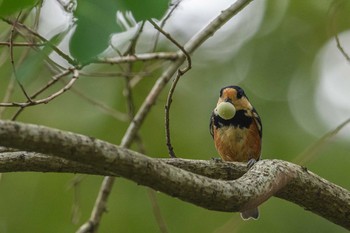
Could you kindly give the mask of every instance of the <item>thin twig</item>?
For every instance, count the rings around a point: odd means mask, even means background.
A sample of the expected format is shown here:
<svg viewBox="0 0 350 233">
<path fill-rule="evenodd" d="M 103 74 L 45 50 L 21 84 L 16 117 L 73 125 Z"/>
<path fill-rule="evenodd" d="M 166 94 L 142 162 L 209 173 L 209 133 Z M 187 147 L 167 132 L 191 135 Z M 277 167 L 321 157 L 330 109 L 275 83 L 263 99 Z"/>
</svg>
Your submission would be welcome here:
<svg viewBox="0 0 350 233">
<path fill-rule="evenodd" d="M 73 179 L 70 182 L 68 186 L 68 189 L 72 189 L 73 191 L 73 197 L 71 213 L 71 220 L 73 224 L 78 224 L 81 214 L 79 199 L 79 188 L 84 176 L 79 174 L 80 175 L 75 175 Z"/>
<path fill-rule="evenodd" d="M 132 121 L 133 118 L 135 113 L 135 107 L 133 99 L 132 91 L 130 83 L 130 77 L 125 77 L 125 85 L 123 93 L 125 97 L 126 101 L 127 111 L 129 117 L 129 121 Z M 127 73 L 131 73 L 132 71 L 133 64 L 128 62 L 126 74 Z"/>
<path fill-rule="evenodd" d="M 294 157 L 293 162 L 298 163 L 296 164 L 304 165 L 312 159 L 320 149 L 324 147 L 331 138 L 338 134 L 338 132 L 350 123 L 350 118 L 349 118 L 339 125 L 334 129 L 330 131 L 325 134 L 319 139 L 308 147 L 301 153 L 295 158 Z"/>
<path fill-rule="evenodd" d="M 98 227 L 102 217 L 102 214 L 107 210 L 106 208 L 109 195 L 112 190 L 115 179 L 115 177 L 106 176 L 103 181 L 100 188 L 98 196 L 96 199 L 89 221 L 81 226 L 76 233 L 84 233 L 82 232 L 90 233 L 97 232 Z"/>
<path fill-rule="evenodd" d="M 14 88 L 15 86 L 16 80 L 14 76 L 12 76 L 7 86 L 5 94 L 2 100 L 2 102 L 7 102 L 11 99 L 11 95 L 12 96 L 14 92 Z M 3 114 L 6 108 L 4 107 L 0 107 L 0 119 L 2 119 Z"/>
<path fill-rule="evenodd" d="M 15 83 L 17 82 L 17 78 L 13 75 L 10 80 L 3 99 L 1 102 L 9 102 L 14 92 L 15 88 Z M 28 46 L 21 55 L 21 56 L 16 63 L 17 67 L 22 63 L 29 53 L 30 51 L 30 47 L 32 46 Z M 12 40 L 12 44 L 11 42 L 7 42 L 9 46 L 13 46 L 17 44 L 13 42 L 15 36 L 20 35 L 17 33 L 16 32 L 14 36 L 13 34 L 15 33 L 11 30 L 10 37 Z M 6 108 L 4 107 L 0 107 L 0 119 L 2 116 L 2 114 Z M 22 16 L 22 18 L 25 18 L 27 16 Z M 15 72 L 17 69 L 18 68 L 15 68 Z M 24 15 L 26 15 L 25 13 Z M 13 30 L 13 27 L 12 28 Z"/>
<path fill-rule="evenodd" d="M 172 101 L 172 98 L 176 87 L 179 80 L 189 69 L 185 69 L 185 71 L 181 71 L 180 68 L 177 73 L 177 75 L 174 79 L 170 89 L 168 93 L 167 100 L 165 106 L 165 123 L 166 139 L 166 143 L 168 150 L 169 156 L 172 158 L 176 158 L 176 156 L 173 147 L 171 143 L 170 128 L 170 109 Z"/>
<path fill-rule="evenodd" d="M 133 77 L 130 81 L 130 85 L 133 89 L 145 76 L 148 76 L 154 72 L 154 71 L 159 70 L 159 68 L 163 67 L 163 64 L 159 63 L 160 62 L 156 62 L 154 63 L 149 65 L 144 68 L 144 72 L 139 73 Z"/>
<path fill-rule="evenodd" d="M 13 74 L 12 77 L 11 77 L 7 87 L 6 90 L 5 94 L 2 100 L 2 102 L 9 102 L 14 92 L 15 88 L 16 80 L 16 78 Z M 28 47 L 22 54 L 20 58 L 19 58 L 17 62 L 17 66 L 19 66 L 24 60 L 27 56 L 29 54 L 30 50 Z M 0 107 L 0 120 L 2 117 L 2 115 L 6 108 L 4 107 Z"/>
<path fill-rule="evenodd" d="M 156 220 L 159 227 L 159 229 L 161 233 L 165 233 L 169 232 L 166 224 L 160 209 L 157 198 L 156 193 L 153 189 L 148 188 L 147 191 L 148 196 L 152 205 L 153 214 L 154 214 Z"/>
<path fill-rule="evenodd" d="M 17 26 L 19 27 L 26 30 L 26 31 L 35 36 L 45 43 L 48 46 L 52 49 L 60 56 L 64 59 L 70 64 L 76 67 L 78 66 L 78 63 L 68 55 L 61 50 L 50 41 L 45 38 L 38 33 L 27 26 L 21 23 L 13 23 L 12 21 L 2 18 L 3 21 L 7 23 L 12 25 L 13 24 L 16 28 Z"/>
<path fill-rule="evenodd" d="M 13 41 L 17 38 L 18 34 L 19 35 L 18 31 L 14 31 L 13 33 L 12 31 L 13 25 L 9 24 L 11 25 L 11 29 L 7 31 L 4 30 L 2 34 L 1 33 L 0 37 L 5 38 L 9 38 L 12 32 L 12 46 L 14 46 L 15 47 L 17 43 Z M 22 22 L 26 19 L 29 14 L 29 11 L 24 11 L 26 12 L 22 13 L 20 18 L 19 21 Z M 0 56 L 1 57 L 6 51 L 7 50 L 3 50 L 3 52 Z M 3 42 L 8 44 L 6 45 L 9 46 L 9 42 Z M 1 58 L 0 60 L 1 62 Z"/>
<path fill-rule="evenodd" d="M 177 84 L 181 76 L 185 74 L 187 71 L 191 69 L 191 58 L 190 56 L 184 48 L 183 46 L 182 46 L 167 33 L 163 31 L 163 29 L 157 25 L 154 21 L 150 20 L 149 20 L 152 25 L 160 32 L 165 36 L 173 43 L 185 54 L 187 61 L 187 65 L 188 66 L 183 69 L 178 69 L 176 78 L 174 80 L 168 94 L 167 101 L 165 105 L 165 122 L 166 140 L 166 144 L 168 149 L 169 155 L 172 159 L 176 157 L 173 147 L 171 143 L 170 130 L 170 109 L 172 101 L 172 97 L 175 90 Z"/>
<path fill-rule="evenodd" d="M 164 52 L 159 52 L 157 53 L 135 54 L 112 58 L 100 58 L 96 60 L 92 61 L 92 63 L 98 63 L 115 64 L 128 63 L 142 61 L 164 60 L 166 60 L 175 61 L 178 57 L 178 53 Z"/>
<path fill-rule="evenodd" d="M 36 12 L 34 21 L 32 27 L 35 31 L 37 31 L 39 24 L 41 14 L 43 3 L 45 1 L 40 1 L 35 7 L 35 12 Z"/>
<path fill-rule="evenodd" d="M 77 89 L 73 87 L 69 90 L 73 93 L 77 95 L 81 98 L 85 100 L 87 102 L 97 107 L 103 111 L 108 115 L 119 121 L 123 121 L 124 122 L 128 120 L 128 118 L 127 114 L 121 112 L 114 109 L 110 107 L 104 103 L 94 99 L 85 94 Z"/>
<path fill-rule="evenodd" d="M 70 73 L 71 73 L 71 70 L 67 69 L 61 73 L 54 76 L 52 78 L 46 85 L 38 90 L 33 94 L 31 95 L 31 99 L 33 99 L 37 97 L 40 94 L 46 90 L 51 86 L 57 82 L 57 81 L 63 77 L 64 77 Z M 12 120 L 15 120 L 19 115 L 27 106 L 25 105 L 21 106 L 20 107 L 17 111 L 12 118 Z M 0 103 L 0 107 L 1 106 L 2 103 Z M 25 102 L 28 103 L 29 105 L 29 102 Z"/>
<path fill-rule="evenodd" d="M 336 16 L 339 10 L 343 8 L 345 2 L 347 1 L 333 1 L 330 8 L 331 14 L 330 12 L 331 17 L 330 22 L 330 26 L 331 30 L 334 35 L 337 47 L 338 48 L 340 52 L 349 63 L 350 61 L 350 57 L 341 44 L 337 31 L 336 24 Z"/>
<path fill-rule="evenodd" d="M 168 93 L 167 100 L 165 106 L 165 123 L 166 143 L 168 150 L 169 156 L 172 158 L 176 158 L 176 153 L 175 155 L 174 149 L 171 142 L 170 123 L 170 108 L 172 101 L 172 97 L 175 90 L 177 84 L 181 76 L 181 72 L 178 72 L 177 75 L 178 76 L 174 79 L 170 89 Z"/>
<path fill-rule="evenodd" d="M 4 103 L 0 103 L 0 106 L 11 107 L 19 107 L 23 108 L 29 106 L 37 105 L 42 104 L 46 104 L 52 100 L 59 96 L 71 88 L 75 82 L 79 77 L 79 71 L 73 68 L 74 69 L 69 69 L 69 72 L 67 73 L 71 72 L 74 74 L 73 75 L 70 81 L 62 88 L 58 91 L 45 98 L 37 100 L 33 100 L 30 102 L 20 102 Z M 52 82 L 56 81 L 57 80 L 52 80 Z M 64 73 L 67 72 L 66 70 Z"/>
<path fill-rule="evenodd" d="M 14 75 L 17 82 L 17 83 L 22 91 L 22 92 L 25 96 L 27 98 L 28 102 L 31 102 L 31 100 L 29 96 L 24 88 L 24 87 L 21 83 L 18 78 L 17 71 L 14 60 L 14 56 L 13 47 L 12 43 L 13 43 L 14 30 L 19 18 L 21 14 L 21 11 L 16 18 L 16 19 L 12 24 L 11 30 L 9 43 L 10 55 L 11 64 L 13 72 Z"/>
<path fill-rule="evenodd" d="M 132 39 L 131 38 L 130 44 L 125 53 L 124 52 L 124 56 L 127 55 L 134 55 L 136 52 L 136 45 L 139 38 L 143 30 L 145 24 L 144 20 L 140 25 L 136 33 Z"/>
<path fill-rule="evenodd" d="M 171 16 L 175 10 L 179 5 L 182 2 L 180 1 L 179 1 L 175 3 L 171 8 L 166 15 L 162 20 L 160 25 L 160 29 L 161 28 L 163 29 L 167 21 Z M 157 32 L 155 40 L 152 51 L 155 52 L 158 44 L 160 33 L 161 32 L 157 30 Z"/>
<path fill-rule="evenodd" d="M 26 42 L 0 42 L 0 45 L 6 46 L 19 47 L 41 47 L 46 45 L 46 43 L 43 43 L 29 42 L 30 43 Z"/>
<path fill-rule="evenodd" d="M 145 76 L 150 75 L 151 72 L 144 72 L 146 71 L 135 73 L 117 72 L 88 72 L 80 71 L 80 76 L 89 77 L 113 77 L 111 78 L 120 77 L 126 77 L 135 78 L 133 77 L 139 75 L 141 76 Z"/>
<path fill-rule="evenodd" d="M 169 33 L 166 32 L 160 27 L 152 20 L 149 20 L 150 23 L 161 33 L 174 44 L 183 52 L 187 60 L 187 68 L 186 66 L 183 70 L 179 70 L 179 71 L 184 73 L 191 69 L 192 64 L 190 55 L 189 54 L 183 46 L 181 45 L 174 39 L 172 37 Z"/>
<path fill-rule="evenodd" d="M 349 63 L 350 61 L 350 57 L 342 46 L 337 33 L 336 35 L 335 33 L 335 38 L 337 45 L 337 47 L 341 53 L 345 58 Z"/>
</svg>

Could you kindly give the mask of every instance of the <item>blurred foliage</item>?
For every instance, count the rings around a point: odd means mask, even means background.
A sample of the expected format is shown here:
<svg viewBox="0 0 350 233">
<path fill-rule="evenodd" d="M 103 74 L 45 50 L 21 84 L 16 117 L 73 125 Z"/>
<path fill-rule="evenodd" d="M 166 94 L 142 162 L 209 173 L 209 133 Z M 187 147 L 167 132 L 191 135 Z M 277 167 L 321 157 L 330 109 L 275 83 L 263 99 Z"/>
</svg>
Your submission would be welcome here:
<svg viewBox="0 0 350 233">
<path fill-rule="evenodd" d="M 121 11 L 123 12 L 128 11 L 132 12 L 133 16 L 134 16 L 136 21 L 138 22 L 149 19 L 154 18 L 160 19 L 163 16 L 167 9 L 169 5 L 169 1 L 167 0 L 148 0 L 146 5 L 144 1 L 140 0 L 125 0 L 123 1 L 119 0 L 119 2 L 121 6 Z"/>
<path fill-rule="evenodd" d="M 32 7 L 37 4 L 38 0 L 22 0 L 18 1 L 8 0 L 0 0 L 0 17 L 7 16 L 12 14 L 23 9 L 30 7 Z"/>
<path fill-rule="evenodd" d="M 168 6 L 168 0 L 154 0 L 145 2 L 138 0 L 120 0 L 116 1 L 104 0 L 77 0 L 77 9 L 75 10 L 76 24 L 76 28 L 70 42 L 70 51 L 75 58 L 82 63 L 87 62 L 105 50 L 109 42 L 111 34 L 121 32 L 123 31 L 123 27 L 116 23 L 116 11 L 118 10 L 124 13 L 128 11 L 132 12 L 137 22 L 153 18 L 161 18 L 164 14 Z"/>
<path fill-rule="evenodd" d="M 234 83 L 242 86 L 261 116 L 263 124 L 263 158 L 293 161 L 310 145 L 323 136 L 328 130 L 319 117 L 314 105 L 314 94 L 318 80 L 317 74 L 314 70 L 314 63 L 322 46 L 333 37 L 334 33 L 350 29 L 349 19 L 350 5 L 348 1 L 318 0 L 301 1 L 269 0 L 266 3 L 266 12 L 259 31 L 234 54 L 230 58 L 223 61 L 213 57 L 209 64 L 203 55 L 205 51 L 201 50 L 192 57 L 193 69 L 181 79 L 175 92 L 171 112 L 171 128 L 173 145 L 177 155 L 184 158 L 207 159 L 217 156 L 208 128 L 210 114 L 216 103 L 221 87 Z M 11 173 L 2 175 L 0 183 L 0 232 L 74 232 L 89 216 L 103 177 L 85 176 L 79 185 L 77 191 L 81 214 L 79 224 L 75 225 L 70 221 L 74 192 L 68 186 L 74 175 L 66 174 Z M 214 232 L 218 233 L 233 232 L 308 232 L 313 233 L 346 232 L 346 230 L 291 203 L 273 197 L 260 207 L 261 215 L 259 221 L 241 221 L 238 213 L 225 213 L 206 210 L 157 192 L 160 207 L 170 232 Z M 114 119 L 72 92 L 68 92 L 48 104 L 28 108 L 20 115 L 18 120 L 45 125 L 88 135 L 119 144 L 128 124 Z M 118 178 L 108 203 L 108 212 L 103 217 L 100 232 L 159 232 L 147 193 L 147 189 L 124 179 Z M 350 183 L 348 177 L 350 143 L 348 139 L 334 138 L 316 152 L 315 157 L 304 166 L 319 175 L 350 190 Z M 121 111 L 127 111 L 123 92 L 125 80 L 121 78 L 82 77 L 74 86 L 91 97 Z M 141 134 L 147 155 L 154 157 L 167 157 L 164 130 L 164 106 L 167 94 L 165 89 L 141 129 Z M 136 109 L 140 106 L 159 74 L 158 72 L 141 80 L 133 90 Z M 1 71 L 0 92 L 1 99 L 12 74 L 9 57 L 0 56 Z M 320 133 L 316 134 L 303 127 L 295 117 L 295 111 L 305 112 L 305 122 L 311 122 L 310 128 Z M 91 33 L 75 39 L 75 43 L 90 43 L 100 39 L 92 37 Z M 120 66 L 100 66 L 96 71 L 113 72 L 119 71 Z M 99 17 L 90 12 L 93 17 L 91 28 L 99 31 Z M 45 80 L 37 80 L 27 85 L 31 91 L 37 86 L 45 84 Z M 247 67 L 247 71 L 239 82 L 235 74 L 243 67 Z M 36 74 L 43 79 L 51 77 L 48 71 L 41 69 Z M 16 109 L 7 109 L 3 118 L 10 118 Z M 22 93 L 16 88 L 14 98 L 23 98 Z M 302 83 L 299 88 L 290 88 L 294 82 Z M 0 47 L 1 54 L 8 48 Z M 5 29 L 6 25 L 0 24 L 0 29 Z M 87 22 L 82 34 L 89 27 Z M 227 47 L 234 42 L 228 40 Z M 137 64 L 133 69 L 141 69 Z M 14 51 L 22 51 L 22 47 Z M 221 51 L 216 51 L 219 57 Z"/>
<path fill-rule="evenodd" d="M 83 0 L 77 2 L 77 8 L 74 14 L 77 20 L 76 23 L 76 28 L 70 42 L 70 50 L 73 56 L 80 62 L 86 62 L 95 57 L 107 47 L 111 33 L 113 32 L 122 31 L 121 27 L 116 22 L 116 11 L 118 6 L 116 1 L 104 0 L 99 1 L 91 0 Z"/>
</svg>

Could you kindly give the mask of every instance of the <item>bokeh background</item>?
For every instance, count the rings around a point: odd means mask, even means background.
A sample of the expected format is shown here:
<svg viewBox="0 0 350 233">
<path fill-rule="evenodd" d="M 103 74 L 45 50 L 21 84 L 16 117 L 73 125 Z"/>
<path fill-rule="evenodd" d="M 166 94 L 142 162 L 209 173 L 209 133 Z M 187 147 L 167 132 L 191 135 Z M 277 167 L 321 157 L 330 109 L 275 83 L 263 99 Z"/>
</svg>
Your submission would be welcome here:
<svg viewBox="0 0 350 233">
<path fill-rule="evenodd" d="M 350 190 L 349 172 L 350 162 L 350 126 L 345 126 L 337 135 L 320 142 L 322 136 L 350 118 L 350 63 L 337 47 L 336 34 L 344 51 L 350 54 L 350 2 L 345 0 L 311 0 L 305 1 L 271 0 L 255 0 L 196 51 L 192 58 L 193 68 L 181 79 L 175 92 L 171 112 L 171 128 L 173 145 L 177 156 L 190 159 L 210 159 L 217 156 L 208 128 L 210 114 L 216 103 L 220 90 L 223 86 L 235 84 L 242 86 L 262 118 L 263 126 L 263 158 L 285 160 L 301 164 L 322 177 Z M 103 177 L 82 175 L 38 173 L 3 173 L 0 182 L 0 232 L 74 232 L 89 216 Z M 260 207 L 261 215 L 259 221 L 242 221 L 238 213 L 225 213 L 206 210 L 160 193 L 156 193 L 161 212 L 170 232 L 247 232 L 346 232 L 346 230 L 296 205 L 273 197 Z M 68 92 L 48 104 L 28 108 L 18 117 L 19 121 L 35 123 L 88 135 L 119 144 L 128 124 L 115 119 L 73 92 Z M 108 210 L 101 223 L 100 232 L 159 232 L 152 210 L 148 189 L 125 179 L 118 178 L 109 199 Z M 164 28 L 183 44 L 233 1 L 217 1 L 183 0 Z M 125 80 L 117 77 L 82 77 L 74 87 L 92 98 L 123 112 L 127 111 L 123 91 Z M 146 154 L 152 157 L 167 157 L 164 124 L 164 106 L 167 94 L 165 89 L 140 130 Z M 48 37 L 64 29 L 72 16 L 65 14 L 54 0 L 46 0 L 43 8 L 38 31 Z M 161 70 L 141 80 L 135 87 L 133 92 L 136 108 L 140 106 L 159 74 Z M 12 73 L 6 46 L 1 46 L 0 98 L 3 97 Z M 22 81 L 29 92 L 45 82 L 50 75 L 49 70 L 37 68 L 30 77 Z M 155 33 L 151 26 L 146 25 L 137 52 L 147 52 L 148 46 Z M 87 68 L 95 72 L 119 71 L 119 66 L 100 66 Z M 122 47 L 132 33 L 112 37 L 112 42 Z M 159 50 L 174 51 L 163 38 Z M 7 109 L 1 118 L 9 119 L 16 109 Z M 18 88 L 12 98 L 16 100 L 23 98 Z M 72 223 L 72 209 L 77 205 L 79 209 Z M 8 25 L 0 21 L 0 31 L 8 29 Z M 62 49 L 68 52 L 68 47 L 63 40 Z M 22 53 L 19 47 L 15 53 Z M 145 64 L 137 64 L 140 68 Z"/>
</svg>

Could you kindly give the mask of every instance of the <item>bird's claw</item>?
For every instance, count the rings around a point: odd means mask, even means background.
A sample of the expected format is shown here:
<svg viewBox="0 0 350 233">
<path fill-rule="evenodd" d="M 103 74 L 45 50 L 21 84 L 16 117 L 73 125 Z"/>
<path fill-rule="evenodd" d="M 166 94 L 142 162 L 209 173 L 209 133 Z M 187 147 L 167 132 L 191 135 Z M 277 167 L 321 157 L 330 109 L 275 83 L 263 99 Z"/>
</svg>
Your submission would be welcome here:
<svg viewBox="0 0 350 233">
<path fill-rule="evenodd" d="M 212 157 L 211 160 L 212 161 L 216 163 L 222 162 L 222 159 L 217 157 Z"/>
<path fill-rule="evenodd" d="M 253 158 L 251 159 L 247 162 L 247 168 L 250 169 L 257 161 L 257 160 Z"/>
</svg>

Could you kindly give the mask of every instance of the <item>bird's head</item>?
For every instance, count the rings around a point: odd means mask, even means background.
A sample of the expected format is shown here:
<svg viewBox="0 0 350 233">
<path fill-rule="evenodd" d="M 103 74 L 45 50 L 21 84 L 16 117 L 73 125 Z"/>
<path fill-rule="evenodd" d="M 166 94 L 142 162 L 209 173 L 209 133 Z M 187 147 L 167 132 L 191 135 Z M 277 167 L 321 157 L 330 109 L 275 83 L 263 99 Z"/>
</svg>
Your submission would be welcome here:
<svg viewBox="0 0 350 233">
<path fill-rule="evenodd" d="M 220 96 L 218 100 L 217 107 L 220 103 L 225 102 L 230 103 L 234 106 L 237 111 L 240 110 L 252 110 L 253 108 L 248 99 L 243 89 L 238 86 L 229 86 L 222 88 L 220 91 Z"/>
</svg>

